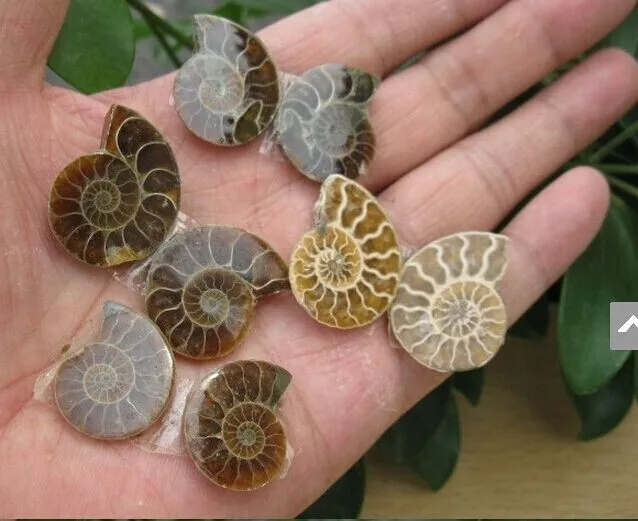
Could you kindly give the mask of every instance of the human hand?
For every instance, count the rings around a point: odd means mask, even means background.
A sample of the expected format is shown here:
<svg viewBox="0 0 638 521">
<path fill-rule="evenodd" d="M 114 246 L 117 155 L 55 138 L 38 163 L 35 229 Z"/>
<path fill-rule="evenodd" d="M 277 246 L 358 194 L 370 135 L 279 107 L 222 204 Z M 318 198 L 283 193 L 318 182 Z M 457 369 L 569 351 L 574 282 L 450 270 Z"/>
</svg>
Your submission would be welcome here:
<svg viewBox="0 0 638 521">
<path fill-rule="evenodd" d="M 360 457 L 390 424 L 441 381 L 442 376 L 421 367 L 401 350 L 392 349 L 382 320 L 363 330 L 337 331 L 315 324 L 286 292 L 259 305 L 251 332 L 232 358 L 261 358 L 287 368 L 294 376 L 281 410 L 296 453 L 287 477 L 246 495 L 219 489 L 200 475 L 189 459 L 148 453 L 127 442 L 101 443 L 73 431 L 52 407 L 32 400 L 33 380 L 52 362 L 88 316 L 98 314 L 104 300 L 115 299 L 143 309 L 141 299 L 113 280 L 112 274 L 82 266 L 61 249 L 49 231 L 46 215 L 48 192 L 54 177 L 72 158 L 96 150 L 108 105 L 118 102 L 139 112 L 163 132 L 176 154 L 182 178 L 182 210 L 201 224 L 218 223 L 242 227 L 262 236 L 286 259 L 300 236 L 309 229 L 318 187 L 285 164 L 258 153 L 258 142 L 236 149 L 220 149 L 202 142 L 187 131 L 168 102 L 173 76 L 89 97 L 43 84 L 45 62 L 64 16 L 66 0 L 0 2 L 0 92 L 0 157 L 1 217 L 0 296 L 5 304 L 0 320 L 0 516 L 5 517 L 283 517 L 296 515 Z M 362 183 L 379 196 L 404 243 L 417 247 L 454 231 L 491 229 L 553 171 L 598 136 L 637 100 L 638 67 L 632 58 L 615 49 L 599 52 L 502 120 L 477 130 L 490 115 L 567 59 L 578 54 L 609 32 L 635 6 L 633 0 L 471 0 L 359 0 L 333 0 L 285 19 L 260 33 L 280 69 L 297 74 L 321 62 L 342 62 L 385 76 L 412 54 L 460 32 L 467 31 L 429 54 L 416 65 L 384 80 L 371 105 L 371 120 L 377 134 L 377 156 Z M 504 231 L 510 238 L 510 264 L 501 290 L 511 324 L 552 284 L 587 245 L 599 228 L 608 205 L 608 189 L 603 176 L 588 168 L 577 168 L 556 179 L 517 214 Z"/>
</svg>

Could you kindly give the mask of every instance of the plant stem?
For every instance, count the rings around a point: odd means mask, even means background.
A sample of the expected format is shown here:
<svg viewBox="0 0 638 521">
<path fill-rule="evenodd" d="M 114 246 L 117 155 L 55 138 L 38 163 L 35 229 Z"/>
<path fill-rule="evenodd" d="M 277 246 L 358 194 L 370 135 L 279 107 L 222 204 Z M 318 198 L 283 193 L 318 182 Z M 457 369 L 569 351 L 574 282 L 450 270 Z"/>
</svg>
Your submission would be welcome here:
<svg viewBox="0 0 638 521">
<path fill-rule="evenodd" d="M 179 43 L 189 49 L 193 50 L 194 46 L 192 40 L 186 34 L 169 22 L 154 12 L 141 0 L 127 0 L 128 4 L 141 15 L 142 15 L 149 26 L 152 30 L 153 26 L 176 39 Z"/>
<path fill-rule="evenodd" d="M 587 165 L 595 168 L 604 172 L 604 173 L 617 174 L 638 174 L 638 165 L 603 164 L 590 163 Z"/>
<path fill-rule="evenodd" d="M 627 126 L 623 131 L 619 133 L 613 138 L 603 145 L 595 152 L 591 156 L 591 162 L 595 163 L 606 157 L 611 152 L 625 141 L 638 132 L 638 121 L 632 124 Z"/>
<path fill-rule="evenodd" d="M 588 166 L 596 169 L 608 174 L 633 174 L 638 175 L 638 164 L 634 165 L 629 165 L 605 163 L 594 163 L 587 161 L 571 161 L 565 164 L 562 171 L 581 166 Z"/>
<path fill-rule="evenodd" d="M 634 197 L 638 198 L 638 188 L 627 182 L 616 178 L 611 176 L 607 176 L 607 179 L 610 185 Z"/>
<path fill-rule="evenodd" d="M 147 24 L 150 30 L 155 36 L 171 61 L 176 68 L 180 68 L 182 65 L 182 63 L 174 49 L 171 46 L 167 40 L 163 32 L 159 30 L 159 29 L 148 16 L 143 13 L 140 13 L 142 17 Z"/>
</svg>

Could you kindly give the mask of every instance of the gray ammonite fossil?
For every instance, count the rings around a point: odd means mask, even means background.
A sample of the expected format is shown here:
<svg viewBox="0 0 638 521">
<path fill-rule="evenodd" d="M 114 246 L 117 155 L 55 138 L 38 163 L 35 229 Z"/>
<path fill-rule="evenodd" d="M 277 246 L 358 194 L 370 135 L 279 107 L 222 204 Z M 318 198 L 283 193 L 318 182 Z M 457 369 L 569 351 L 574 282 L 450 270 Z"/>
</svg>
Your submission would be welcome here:
<svg viewBox="0 0 638 521">
<path fill-rule="evenodd" d="M 95 341 L 83 347 L 60 365 L 56 373 L 54 384 L 55 401 L 64 418 L 76 429 L 92 437 L 102 439 L 121 439 L 131 437 L 144 431 L 160 417 L 169 400 L 174 377 L 174 365 L 173 356 L 158 328 L 148 318 L 121 304 L 107 300 L 103 309 L 104 316 L 99 335 Z"/>
<path fill-rule="evenodd" d="M 506 309 L 497 289 L 506 269 L 508 238 L 502 235 L 486 232 L 462 232 L 436 240 L 415 253 L 405 264 L 396 296 L 389 313 L 391 330 L 398 343 L 418 362 L 438 372 L 464 371 L 483 366 L 495 355 L 505 340 L 507 325 Z"/>
<path fill-rule="evenodd" d="M 174 351 L 188 357 L 198 359 L 220 358 L 230 353 L 241 341 L 247 332 L 256 302 L 261 298 L 289 288 L 287 266 L 278 254 L 262 239 L 242 229 L 218 225 L 209 225 L 178 232 L 159 249 L 153 257 L 147 276 L 146 293 L 146 307 L 149 317 L 159 326 Z"/>
<path fill-rule="evenodd" d="M 364 172 L 373 159 L 375 150 L 375 136 L 367 114 L 367 106 L 380 82 L 379 78 L 359 69 L 338 64 L 326 64 L 308 70 L 299 77 L 293 78 L 282 97 L 276 124 L 278 140 L 285 155 L 300 172 L 311 179 L 321 182 L 328 176 L 337 173 L 353 180 Z"/>
<path fill-rule="evenodd" d="M 189 396 L 185 409 L 183 426 L 187 449 L 198 469 L 210 480 L 221 487 L 241 491 L 251 490 L 262 487 L 281 474 L 284 468 L 287 454 L 287 440 L 283 425 L 275 415 L 281 398 L 292 378 L 287 370 L 265 361 L 246 360 L 228 363 L 218 368 L 199 382 Z"/>
<path fill-rule="evenodd" d="M 222 146 L 233 146 L 245 144 L 260 135 L 271 122 L 276 114 L 280 93 L 278 72 L 263 43 L 259 38 L 243 27 L 220 17 L 198 14 L 193 17 L 195 53 L 180 69 L 175 77 L 174 98 L 178 114 L 188 129 L 203 140 Z"/>
<path fill-rule="evenodd" d="M 402 257 L 394 227 L 379 203 L 369 192 L 354 181 L 337 174 L 327 177 L 322 186 L 316 208 L 315 228 L 301 238 L 292 254 L 289 273 L 292 291 L 299 304 L 317 321 L 327 326 L 343 329 L 361 327 L 372 322 L 388 309 L 397 289 L 402 262 Z"/>
<path fill-rule="evenodd" d="M 50 193 L 48 218 L 53 234 L 63 247 L 76 259 L 96 267 L 110 267 L 146 258 L 169 234 L 178 215 L 180 200 L 180 179 L 176 162 L 172 151 L 165 139 L 153 125 L 133 110 L 119 105 L 112 105 L 106 117 L 100 150 L 78 158 L 65 167 L 55 180 Z"/>
</svg>

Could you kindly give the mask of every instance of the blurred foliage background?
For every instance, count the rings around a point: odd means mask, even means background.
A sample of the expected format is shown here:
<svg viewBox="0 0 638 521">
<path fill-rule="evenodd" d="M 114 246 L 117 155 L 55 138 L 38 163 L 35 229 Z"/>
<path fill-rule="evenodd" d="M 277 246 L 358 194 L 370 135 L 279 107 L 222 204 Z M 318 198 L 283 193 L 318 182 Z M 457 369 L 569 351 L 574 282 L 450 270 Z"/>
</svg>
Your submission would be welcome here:
<svg viewBox="0 0 638 521">
<path fill-rule="evenodd" d="M 551 310 L 556 311 L 560 366 L 565 384 L 564 392 L 569 395 L 581 421 L 580 440 L 590 440 L 606 434 L 622 421 L 638 395 L 638 364 L 633 351 L 612 351 L 609 346 L 609 301 L 638 301 L 638 108 L 634 108 L 620 119 L 598 140 L 559 169 L 552 178 L 575 165 L 592 165 L 604 173 L 613 192 L 609 213 L 596 239 L 559 282 L 544 295 L 510 330 L 511 335 L 541 341 L 547 334 Z M 222 16 L 255 30 L 284 16 L 313 4 L 315 0 L 237 0 L 229 2 L 213 2 L 201 0 L 101 0 L 71 0 L 70 8 L 49 60 L 49 80 L 89 94 L 149 79 L 179 67 L 192 51 L 191 14 L 204 12 Z M 475 406 L 479 404 L 484 380 L 489 372 L 488 368 L 455 375 L 401 417 L 379 440 L 373 450 L 394 462 L 407 465 L 435 490 L 442 488 L 453 472 L 460 454 L 461 428 L 456 402 L 459 396 Z M 358 462 L 314 504 L 299 516 L 306 518 L 354 518 L 359 515 L 365 492 L 365 457 Z M 512 111 L 596 50 L 608 46 L 620 47 L 638 57 L 638 8 L 615 31 L 589 51 L 560 67 L 507 105 L 492 121 Z M 428 49 L 405 63 L 402 68 L 411 67 Z"/>
</svg>

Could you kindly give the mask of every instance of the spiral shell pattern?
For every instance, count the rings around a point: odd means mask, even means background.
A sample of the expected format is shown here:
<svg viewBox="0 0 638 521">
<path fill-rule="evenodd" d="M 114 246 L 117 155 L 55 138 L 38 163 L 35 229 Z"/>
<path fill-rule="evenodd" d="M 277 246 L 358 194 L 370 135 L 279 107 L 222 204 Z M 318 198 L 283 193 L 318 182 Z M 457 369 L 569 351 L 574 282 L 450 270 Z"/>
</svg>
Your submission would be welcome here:
<svg viewBox="0 0 638 521">
<path fill-rule="evenodd" d="M 356 68 L 335 64 L 328 64 L 311 69 L 293 80 L 285 92 L 278 112 L 277 125 L 278 140 L 285 155 L 299 171 L 311 179 L 321 182 L 329 175 L 337 173 L 353 179 L 363 173 L 373 159 L 375 148 L 375 136 L 367 114 L 367 106 L 379 84 L 378 78 Z"/>
<path fill-rule="evenodd" d="M 177 217 L 180 199 L 180 180 L 176 162 L 170 147 L 163 137 L 150 123 L 135 112 L 123 106 L 113 105 L 106 118 L 100 151 L 78 158 L 65 167 L 55 180 L 50 193 L 48 218 L 53 234 L 63 247 L 76 259 L 96 267 L 109 267 L 146 258 L 168 235 Z"/>
<path fill-rule="evenodd" d="M 158 328 L 146 317 L 125 306 L 108 300 L 104 306 L 104 316 L 99 337 L 62 363 L 57 371 L 54 386 L 56 403 L 63 416 L 73 427 L 92 437 L 102 439 L 119 439 L 131 437 L 145 430 L 160 417 L 169 399 L 174 376 L 173 356 Z"/>
<path fill-rule="evenodd" d="M 464 371 L 483 366 L 494 356 L 504 342 L 507 328 L 506 309 L 496 289 L 507 268 L 507 249 L 508 239 L 504 236 L 486 232 L 464 232 L 445 237 L 426 246 L 411 257 L 406 263 L 402 272 L 398 292 L 390 310 L 390 328 L 400 345 L 415 359 L 422 364 L 438 372 Z"/>
<path fill-rule="evenodd" d="M 380 205 L 370 193 L 355 182 L 340 175 L 331 175 L 322 185 L 320 197 L 316 207 L 317 214 L 315 228 L 303 236 L 293 252 L 290 268 L 290 281 L 292 290 L 299 304 L 317 321 L 328 326 L 343 329 L 355 328 L 367 325 L 386 311 L 395 295 L 402 263 L 402 259 L 395 230 Z"/>
<path fill-rule="evenodd" d="M 221 487 L 241 491 L 251 490 L 264 486 L 281 473 L 286 458 L 287 444 L 284 428 L 275 413 L 281 397 L 291 381 L 291 374 L 282 368 L 264 361 L 240 361 L 226 364 L 203 379 L 190 395 L 184 412 L 184 431 L 187 448 L 198 469 L 210 480 Z"/>
<path fill-rule="evenodd" d="M 222 146 L 233 146 L 245 144 L 261 134 L 274 118 L 279 101 L 279 82 L 277 70 L 264 45 L 258 37 L 239 25 L 219 17 L 199 14 L 194 16 L 195 53 L 178 71 L 174 86 L 174 96 L 179 116 L 190 131 L 205 141 Z"/>
<path fill-rule="evenodd" d="M 289 288 L 287 266 L 278 254 L 266 243 L 256 236 L 238 228 L 213 225 L 190 229 L 176 234 L 159 249 L 153 257 L 147 277 L 146 294 L 146 308 L 149 316 L 163 332 L 174 351 L 191 358 L 202 359 L 220 358 L 231 352 L 241 341 L 247 332 L 255 303 L 260 298 Z"/>
</svg>

